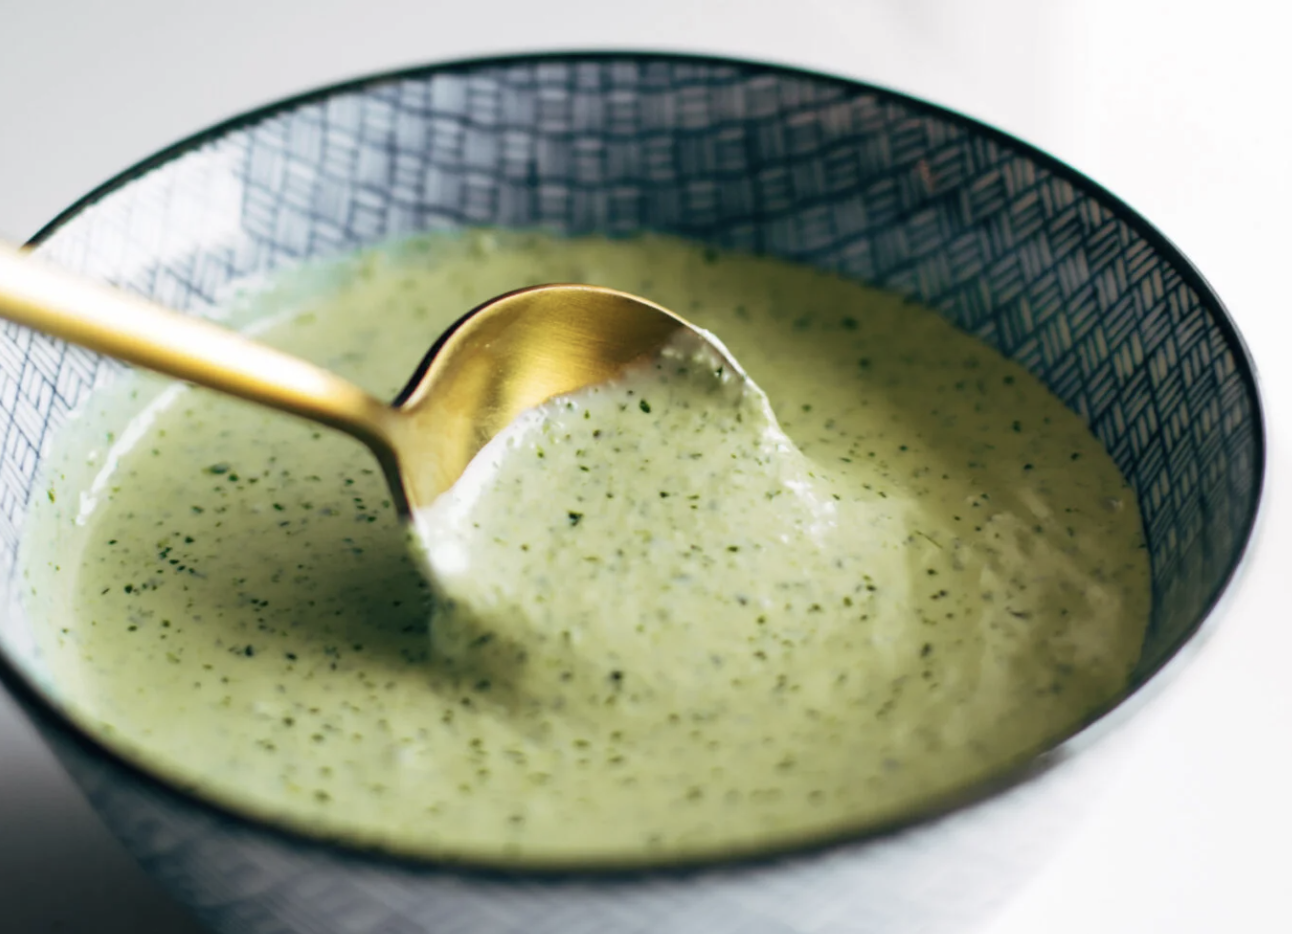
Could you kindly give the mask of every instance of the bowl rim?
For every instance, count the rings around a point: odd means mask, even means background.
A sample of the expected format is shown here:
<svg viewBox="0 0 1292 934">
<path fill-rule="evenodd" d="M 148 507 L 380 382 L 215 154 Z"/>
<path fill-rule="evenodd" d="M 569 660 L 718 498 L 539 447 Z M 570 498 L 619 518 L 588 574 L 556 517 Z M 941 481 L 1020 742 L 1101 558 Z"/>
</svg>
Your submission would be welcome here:
<svg viewBox="0 0 1292 934">
<path fill-rule="evenodd" d="M 985 778 L 934 797 L 910 813 L 865 827 L 816 834 L 776 846 L 723 855 L 601 861 L 560 858 L 483 859 L 422 855 L 355 844 L 260 817 L 179 786 L 93 735 L 36 686 L 0 646 L 0 684 L 27 715 L 90 758 L 103 759 L 155 795 L 177 800 L 222 824 L 269 836 L 290 846 L 315 848 L 333 857 L 464 876 L 536 881 L 638 879 L 750 868 L 860 846 L 921 826 L 1034 780 L 1080 750 L 1100 741 L 1161 692 L 1168 675 L 1175 677 L 1218 623 L 1219 609 L 1229 602 L 1242 575 L 1248 571 L 1265 510 L 1268 427 L 1257 370 L 1251 351 L 1223 301 L 1199 270 L 1170 239 L 1121 198 L 1070 165 L 1034 145 L 957 110 L 878 84 L 791 64 L 720 55 L 642 49 L 556 50 L 452 58 L 364 74 L 275 99 L 188 134 L 110 177 L 57 214 L 27 241 L 26 248 L 38 248 L 90 207 L 148 173 L 228 135 L 309 104 L 399 81 L 494 67 L 617 62 L 644 62 L 736 68 L 751 73 L 805 79 L 895 101 L 915 112 L 939 118 L 1002 145 L 1042 167 L 1103 205 L 1170 263 L 1185 284 L 1196 293 L 1233 352 L 1237 371 L 1253 403 L 1254 495 L 1241 542 L 1223 576 L 1178 644 L 1126 689 L 1088 715 L 1059 739 L 1041 744 Z"/>
</svg>

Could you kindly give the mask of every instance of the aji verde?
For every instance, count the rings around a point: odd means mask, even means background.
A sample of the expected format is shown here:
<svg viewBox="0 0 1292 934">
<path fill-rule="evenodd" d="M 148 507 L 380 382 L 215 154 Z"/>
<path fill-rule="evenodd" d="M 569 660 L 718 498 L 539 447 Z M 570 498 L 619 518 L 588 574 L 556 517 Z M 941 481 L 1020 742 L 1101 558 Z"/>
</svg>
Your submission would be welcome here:
<svg viewBox="0 0 1292 934">
<path fill-rule="evenodd" d="M 424 584 L 371 456 L 351 440 L 201 391 L 171 389 L 64 537 L 61 581 L 75 569 L 73 615 L 44 644 L 53 677 L 76 715 L 134 756 L 204 795 L 317 834 L 408 853 L 500 863 L 634 863 L 758 850 L 886 821 L 1013 764 L 1081 722 L 1125 687 L 1149 618 L 1148 568 L 1133 494 L 1085 425 L 1024 371 L 919 306 L 807 269 L 654 237 L 623 241 L 478 234 L 409 242 L 334 266 L 328 289 L 307 300 L 272 290 L 258 301 L 280 319 L 261 336 L 391 396 L 435 337 L 464 310 L 513 287 L 547 281 L 585 281 L 641 293 L 717 334 L 762 390 L 747 388 L 694 355 L 667 356 L 625 381 L 551 401 L 498 437 L 424 520 L 435 587 Z M 73 523 L 52 505 L 46 521 Z"/>
</svg>

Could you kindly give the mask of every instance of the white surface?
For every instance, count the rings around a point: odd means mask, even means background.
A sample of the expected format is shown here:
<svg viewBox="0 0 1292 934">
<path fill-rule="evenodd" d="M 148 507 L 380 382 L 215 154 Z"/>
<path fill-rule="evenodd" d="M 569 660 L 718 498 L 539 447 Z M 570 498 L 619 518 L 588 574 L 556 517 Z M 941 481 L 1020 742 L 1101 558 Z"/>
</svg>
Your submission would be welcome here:
<svg viewBox="0 0 1292 934">
<path fill-rule="evenodd" d="M 1292 192 L 1287 165 L 1292 138 L 1285 110 L 1292 69 L 1275 6 L 1262 16 L 1255 0 L 1208 3 L 1160 0 L 798 0 L 657 0 L 640 6 L 591 0 L 446 4 L 423 0 L 223 0 L 219 3 L 120 0 L 116 3 L 0 0 L 0 237 L 22 239 L 87 190 L 144 155 L 207 124 L 282 95 L 364 72 L 448 57 L 541 48 L 646 48 L 709 51 L 789 62 L 868 79 L 946 103 L 1037 143 L 1118 192 L 1184 248 L 1225 299 L 1255 352 L 1264 381 L 1271 434 L 1270 482 L 1262 536 L 1244 586 L 1204 651 L 1157 703 L 1136 720 L 1121 764 L 1079 826 L 985 927 L 989 933 L 1292 931 L 1286 884 L 1292 823 L 1291 587 L 1285 570 L 1292 553 L 1292 500 L 1284 484 L 1292 384 L 1287 268 Z M 29 731 L 0 699 L 0 931 L 195 933 L 196 927 L 159 895 L 106 835 Z"/>
</svg>

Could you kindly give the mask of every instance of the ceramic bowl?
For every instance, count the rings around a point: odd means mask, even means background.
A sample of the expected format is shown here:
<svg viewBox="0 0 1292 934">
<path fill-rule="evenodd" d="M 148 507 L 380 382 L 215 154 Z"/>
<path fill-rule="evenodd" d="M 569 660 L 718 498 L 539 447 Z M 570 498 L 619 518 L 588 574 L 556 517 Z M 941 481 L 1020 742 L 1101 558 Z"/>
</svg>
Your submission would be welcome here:
<svg viewBox="0 0 1292 934">
<path fill-rule="evenodd" d="M 403 234 L 478 225 L 617 235 L 659 230 L 719 246 L 780 256 L 903 293 L 1023 364 L 1090 425 L 1137 492 L 1151 561 L 1153 610 L 1139 669 L 1113 720 L 1197 634 L 1240 564 L 1258 510 L 1264 461 L 1260 402 L 1249 356 L 1218 298 L 1180 252 L 1124 203 L 1057 161 L 1004 134 L 938 107 L 856 82 L 754 63 L 646 54 L 579 54 L 458 62 L 368 78 L 275 104 L 197 135 L 145 161 L 87 196 L 38 234 L 35 249 L 57 263 L 188 311 L 206 308 L 231 282 Z M 299 838 L 213 807 L 127 763 L 64 716 L 32 637 L 35 627 L 55 625 L 13 599 L 0 625 L 0 679 L 32 718 L 111 829 L 169 891 L 215 929 L 233 932 L 644 932 L 932 930 L 966 923 L 979 903 L 1006 892 L 1087 786 L 1086 748 L 1108 718 L 1057 744 L 1026 772 L 965 793 L 977 803 L 903 833 L 737 865 L 625 875 L 514 875 L 400 862 Z M 53 432 L 94 386 L 114 379 L 118 366 L 8 325 L 0 335 L 0 561 L 11 578 L 41 460 Z"/>
</svg>

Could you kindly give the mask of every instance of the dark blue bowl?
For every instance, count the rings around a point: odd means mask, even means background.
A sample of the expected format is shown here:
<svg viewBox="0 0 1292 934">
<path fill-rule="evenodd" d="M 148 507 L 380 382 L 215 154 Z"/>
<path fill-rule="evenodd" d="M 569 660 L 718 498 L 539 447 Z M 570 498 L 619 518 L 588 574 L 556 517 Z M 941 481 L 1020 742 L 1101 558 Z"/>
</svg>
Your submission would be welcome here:
<svg viewBox="0 0 1292 934">
<path fill-rule="evenodd" d="M 1237 569 L 1251 535 L 1261 493 L 1264 447 L 1260 405 L 1250 357 L 1218 298 L 1181 253 L 1126 205 L 1064 165 L 1015 139 L 943 109 L 856 82 L 750 63 L 642 53 L 518 57 L 447 64 L 361 80 L 276 104 L 199 134 L 129 170 L 74 205 L 35 238 L 37 250 L 65 266 L 187 310 L 201 310 L 232 281 L 402 234 L 476 224 L 625 235 L 648 229 L 792 259 L 893 290 L 926 305 L 1024 365 L 1088 422 L 1137 492 L 1151 558 L 1154 610 L 1131 695 L 1193 638 Z M 64 717 L 30 636 L 33 620 L 14 602 L 0 625 L 0 679 L 26 709 L 115 833 L 171 890 L 217 928 L 233 931 L 553 931 L 870 930 L 893 863 L 893 842 L 855 841 L 766 862 L 670 873 L 541 877 L 401 863 L 299 838 L 212 807 L 130 765 Z M 9 325 L 0 336 L 0 557 L 10 578 L 46 438 L 93 387 L 118 372 L 111 364 Z M 915 820 L 994 793 L 1008 797 L 1043 779 L 1016 774 L 931 806 Z M 1051 763 L 1077 747 L 1070 737 L 1043 758 Z"/>
</svg>

